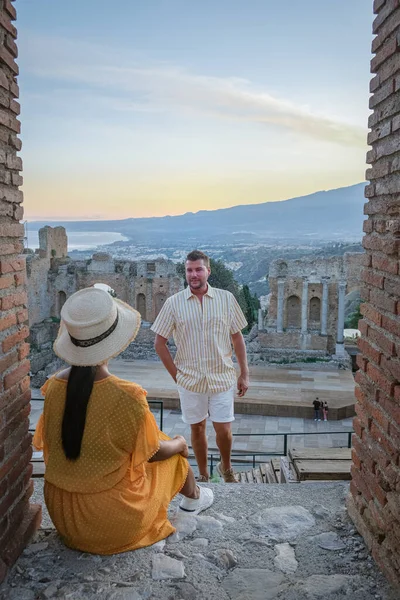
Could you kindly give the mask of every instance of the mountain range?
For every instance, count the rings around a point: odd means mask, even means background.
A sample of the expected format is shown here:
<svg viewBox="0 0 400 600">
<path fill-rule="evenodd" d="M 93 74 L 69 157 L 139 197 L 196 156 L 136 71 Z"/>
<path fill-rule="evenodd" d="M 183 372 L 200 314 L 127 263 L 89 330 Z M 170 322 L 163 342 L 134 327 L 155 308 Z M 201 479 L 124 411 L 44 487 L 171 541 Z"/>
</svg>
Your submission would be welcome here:
<svg viewBox="0 0 400 600">
<path fill-rule="evenodd" d="M 52 222 L 29 222 L 30 230 L 36 230 L 45 225 L 57 226 L 62 225 L 69 231 L 100 231 L 117 232 L 137 242 L 158 243 L 188 240 L 219 241 L 233 242 L 245 239 L 254 241 L 273 240 L 360 240 L 362 235 L 364 195 L 364 182 L 349 187 L 317 192 L 309 195 L 282 201 L 243 205 L 209 211 L 188 212 L 182 215 L 145 218 L 130 218 L 121 220 Z"/>
</svg>

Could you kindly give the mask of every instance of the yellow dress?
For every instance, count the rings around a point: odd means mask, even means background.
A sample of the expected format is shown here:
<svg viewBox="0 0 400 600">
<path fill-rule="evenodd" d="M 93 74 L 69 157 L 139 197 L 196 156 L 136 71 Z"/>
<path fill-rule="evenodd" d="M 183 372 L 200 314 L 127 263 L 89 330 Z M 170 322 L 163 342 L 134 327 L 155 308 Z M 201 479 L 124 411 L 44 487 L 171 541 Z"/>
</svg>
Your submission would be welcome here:
<svg viewBox="0 0 400 600">
<path fill-rule="evenodd" d="M 167 516 L 169 502 L 183 488 L 189 469 L 187 460 L 180 455 L 176 455 L 165 461 L 147 462 L 158 451 L 160 440 L 171 439 L 159 430 L 146 400 L 146 392 L 139 385 L 111 376 L 95 382 L 88 406 L 80 456 L 76 461 L 66 460 L 61 441 L 61 428 L 68 382 L 53 376 L 43 387 L 41 391 L 45 397 L 44 411 L 39 420 L 33 440 L 34 446 L 39 450 L 43 450 L 46 467 L 44 492 L 45 500 L 51 519 L 66 545 L 79 550 L 99 554 L 114 554 L 150 545 L 163 539 L 175 531 Z"/>
</svg>

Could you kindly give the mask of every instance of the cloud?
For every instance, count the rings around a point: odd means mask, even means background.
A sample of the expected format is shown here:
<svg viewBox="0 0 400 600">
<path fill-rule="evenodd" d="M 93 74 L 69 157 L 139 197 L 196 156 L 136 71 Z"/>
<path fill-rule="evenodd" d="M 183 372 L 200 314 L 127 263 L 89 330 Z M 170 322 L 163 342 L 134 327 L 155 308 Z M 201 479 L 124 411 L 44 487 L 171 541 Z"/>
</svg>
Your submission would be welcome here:
<svg viewBox="0 0 400 600">
<path fill-rule="evenodd" d="M 366 130 L 354 124 L 344 122 L 331 115 L 324 115 L 285 99 L 276 97 L 265 90 L 259 89 L 248 80 L 230 77 L 216 77 L 191 73 L 180 67 L 163 63 L 145 62 L 143 58 L 129 57 L 128 53 L 83 42 L 59 38 L 36 38 L 26 34 L 21 36 L 24 70 L 38 77 L 71 85 L 73 93 L 79 93 L 74 87 L 78 86 L 90 94 L 95 102 L 106 104 L 113 111 L 158 112 L 170 111 L 176 114 L 186 115 L 190 114 L 227 120 L 250 122 L 265 127 L 272 125 L 302 136 L 345 146 L 366 148 Z"/>
</svg>

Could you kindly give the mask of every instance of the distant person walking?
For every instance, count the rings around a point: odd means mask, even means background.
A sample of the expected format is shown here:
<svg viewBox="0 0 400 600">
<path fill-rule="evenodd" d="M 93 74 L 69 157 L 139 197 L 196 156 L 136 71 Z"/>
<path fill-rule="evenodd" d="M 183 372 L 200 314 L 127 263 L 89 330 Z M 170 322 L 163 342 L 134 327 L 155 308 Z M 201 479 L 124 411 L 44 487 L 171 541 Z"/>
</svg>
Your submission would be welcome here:
<svg viewBox="0 0 400 600">
<path fill-rule="evenodd" d="M 326 400 L 323 404 L 323 417 L 324 421 L 328 421 L 328 413 L 329 409 L 327 401 Z"/>
<path fill-rule="evenodd" d="M 315 397 L 317 398 L 313 401 L 314 411 L 314 421 L 319 421 L 321 420 L 320 415 L 321 402 L 320 402 L 318 397 Z"/>
<path fill-rule="evenodd" d="M 236 385 L 239 397 L 244 397 L 249 385 L 249 377 L 245 345 L 241 330 L 248 324 L 235 298 L 229 291 L 213 288 L 207 283 L 211 272 L 209 257 L 200 251 L 194 250 L 187 255 L 185 265 L 187 288 L 167 299 L 151 329 L 156 333 L 155 348 L 165 367 L 177 384 L 180 398 L 183 422 L 190 424 L 192 445 L 199 469 L 199 481 L 208 481 L 206 419 L 209 414 L 216 433 L 216 442 L 221 454 L 221 462 L 215 467 L 226 483 L 236 483 L 231 463 L 232 436 L 231 423 L 234 419 L 234 394 Z M 167 341 L 173 335 L 177 348 L 177 352 L 174 361 L 167 346 Z M 238 378 L 232 360 L 232 343 L 241 372 Z"/>
</svg>

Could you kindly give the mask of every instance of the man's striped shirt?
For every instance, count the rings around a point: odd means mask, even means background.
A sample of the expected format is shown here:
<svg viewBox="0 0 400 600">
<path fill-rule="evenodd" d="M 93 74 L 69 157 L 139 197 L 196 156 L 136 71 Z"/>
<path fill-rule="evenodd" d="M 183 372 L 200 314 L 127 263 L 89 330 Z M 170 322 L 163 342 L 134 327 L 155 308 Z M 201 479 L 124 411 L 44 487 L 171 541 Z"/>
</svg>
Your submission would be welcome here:
<svg viewBox="0 0 400 600">
<path fill-rule="evenodd" d="M 202 393 L 217 393 L 227 390 L 236 383 L 236 373 L 232 360 L 232 344 L 230 336 L 240 331 L 246 326 L 247 322 L 239 305 L 234 296 L 230 292 L 209 286 L 202 302 L 191 292 L 190 287 L 168 298 L 151 328 L 156 333 L 167 339 L 173 336 L 177 349 L 175 364 L 178 370 L 177 375 L 177 384 L 190 391 Z"/>
</svg>

